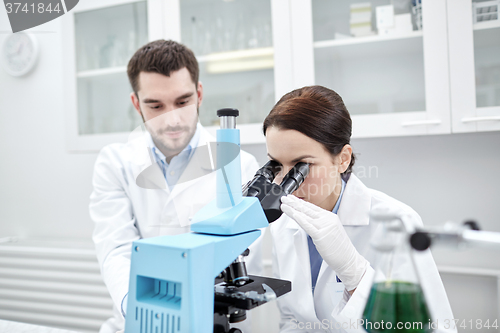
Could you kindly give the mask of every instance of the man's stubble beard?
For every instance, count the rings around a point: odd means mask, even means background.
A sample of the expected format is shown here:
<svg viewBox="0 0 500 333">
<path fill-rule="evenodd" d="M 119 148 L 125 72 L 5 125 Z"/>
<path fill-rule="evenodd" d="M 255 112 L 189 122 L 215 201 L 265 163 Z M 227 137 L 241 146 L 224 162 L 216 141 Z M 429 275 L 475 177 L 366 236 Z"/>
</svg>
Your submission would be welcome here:
<svg viewBox="0 0 500 333">
<path fill-rule="evenodd" d="M 191 140 L 194 135 L 196 131 L 197 117 L 191 127 L 192 128 L 185 127 L 181 129 L 184 131 L 189 131 L 188 135 L 184 138 L 182 142 L 179 142 L 180 138 L 176 139 L 168 139 L 164 138 L 164 132 L 168 130 L 163 129 L 156 133 L 152 134 L 153 141 L 154 141 L 157 148 L 161 150 L 167 158 L 170 155 L 174 155 L 185 149 L 185 148 Z M 173 132 L 174 130 L 178 128 L 174 128 Z M 164 153 L 169 153 L 168 155 Z"/>
<path fill-rule="evenodd" d="M 197 124 L 199 117 L 199 110 L 197 107 L 197 115 L 194 120 L 190 127 L 172 127 L 168 126 L 165 128 L 160 129 L 156 132 L 151 129 L 145 121 L 145 125 L 148 131 L 151 135 L 154 142 L 156 146 L 167 158 L 172 157 L 176 155 L 186 148 L 186 147 L 191 140 L 195 133 L 197 128 Z M 184 142 L 178 142 L 179 139 L 164 139 L 164 133 L 168 131 L 174 132 L 179 130 L 190 131 L 183 141 Z"/>
</svg>

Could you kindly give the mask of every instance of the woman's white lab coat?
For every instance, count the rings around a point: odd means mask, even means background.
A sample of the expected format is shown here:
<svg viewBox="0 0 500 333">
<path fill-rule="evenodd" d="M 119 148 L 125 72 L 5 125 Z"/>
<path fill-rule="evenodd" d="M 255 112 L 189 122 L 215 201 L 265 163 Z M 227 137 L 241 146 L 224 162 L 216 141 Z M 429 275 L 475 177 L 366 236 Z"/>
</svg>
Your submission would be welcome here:
<svg viewBox="0 0 500 333">
<path fill-rule="evenodd" d="M 152 162 L 145 134 L 139 130 L 131 134 L 128 144 L 112 144 L 102 149 L 95 164 L 93 182 L 94 188 L 90 202 L 90 215 L 95 224 L 93 238 L 104 281 L 117 309 L 121 309 L 121 302 L 128 291 L 131 247 L 133 241 L 143 238 L 184 233 L 190 230 L 190 218 L 202 207 L 215 197 L 215 173 L 212 169 L 208 153 L 206 149 L 196 149 L 176 185 L 170 190 L 166 185 L 165 179 L 159 165 Z M 244 184 L 253 177 L 258 168 L 256 158 L 241 150 L 242 180 Z M 251 246 L 251 254 L 247 262 L 248 271 L 252 274 L 259 274 L 261 263 L 260 247 L 255 246 L 257 242 Z M 198 148 L 216 140 L 198 123 L 200 134 Z M 110 331 L 115 331 L 123 325 L 123 319 L 115 310 L 115 319 L 109 321 Z M 136 185 L 136 180 L 141 183 L 143 187 Z"/>
<path fill-rule="evenodd" d="M 342 283 L 337 282 L 336 273 L 323 260 L 313 296 L 311 285 L 311 275 L 307 236 L 306 232 L 291 218 L 284 214 L 270 226 L 273 239 L 273 269 L 275 277 L 292 281 L 292 291 L 278 299 L 278 305 L 281 313 L 280 332 L 365 332 L 357 320 L 361 319 L 365 304 L 370 291 L 374 270 L 370 266 L 352 296 L 345 290 Z M 385 206 L 403 216 L 407 225 L 414 226 L 421 226 L 422 222 L 418 214 L 408 206 L 380 192 L 367 188 L 355 175 L 351 175 L 345 187 L 338 212 L 338 216 L 357 251 L 372 264 L 374 259 L 374 251 L 370 248 L 369 241 L 379 223 L 370 222 L 370 211 L 377 206 Z M 456 330 L 444 330 L 448 326 L 453 327 L 452 313 L 447 296 L 431 253 L 427 250 L 414 256 L 422 287 L 433 321 L 438 323 L 441 332 L 456 332 Z M 446 325 L 446 318 L 451 325 Z"/>
</svg>

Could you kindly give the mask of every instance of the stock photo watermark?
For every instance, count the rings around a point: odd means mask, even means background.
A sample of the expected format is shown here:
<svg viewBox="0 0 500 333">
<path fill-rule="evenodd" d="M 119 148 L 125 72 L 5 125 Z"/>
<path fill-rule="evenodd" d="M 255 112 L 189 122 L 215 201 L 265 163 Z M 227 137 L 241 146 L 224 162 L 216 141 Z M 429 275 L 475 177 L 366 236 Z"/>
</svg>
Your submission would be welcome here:
<svg viewBox="0 0 500 333">
<path fill-rule="evenodd" d="M 320 322 L 302 322 L 292 318 L 290 321 L 292 329 L 312 329 L 321 330 L 334 329 L 338 330 L 342 329 L 346 330 L 351 329 L 380 330 L 390 330 L 394 329 L 401 330 L 420 330 L 427 329 L 437 330 L 438 328 L 447 329 L 455 329 L 459 328 L 463 329 L 480 330 L 488 329 L 497 330 L 498 328 L 498 319 L 490 320 L 474 319 L 448 319 L 423 322 L 417 322 L 401 321 L 395 322 L 380 320 L 382 321 L 371 321 L 364 319 L 359 319 L 342 322 L 326 319 L 324 319 Z"/>
<path fill-rule="evenodd" d="M 26 30 L 40 25 L 55 19 L 65 14 L 74 8 L 78 4 L 79 0 L 16 0 L 4 0 L 5 9 L 9 19 L 12 31 L 14 33 Z"/>
</svg>

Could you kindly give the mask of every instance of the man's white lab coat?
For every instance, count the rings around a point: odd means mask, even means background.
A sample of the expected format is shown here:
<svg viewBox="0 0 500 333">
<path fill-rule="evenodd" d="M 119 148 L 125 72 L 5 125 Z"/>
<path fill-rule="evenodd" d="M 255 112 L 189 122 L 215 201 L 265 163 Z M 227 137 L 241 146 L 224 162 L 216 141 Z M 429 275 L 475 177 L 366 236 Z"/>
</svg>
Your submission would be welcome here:
<svg viewBox="0 0 500 333">
<path fill-rule="evenodd" d="M 313 295 L 312 291 L 310 262 L 308 248 L 307 234 L 293 219 L 284 214 L 279 219 L 270 225 L 273 241 L 273 270 L 276 277 L 292 282 L 292 291 L 278 299 L 281 316 L 281 332 L 367 332 L 355 322 L 361 318 L 370 290 L 374 273 L 373 267 L 369 267 L 352 296 L 344 289 L 342 283 L 338 283 L 336 273 L 323 260 Z M 357 251 L 373 265 L 375 252 L 370 245 L 370 239 L 381 223 L 371 221 L 370 212 L 374 207 L 387 209 L 398 213 L 409 227 L 422 226 L 422 221 L 418 214 L 408 206 L 380 192 L 367 188 L 355 175 L 351 175 L 346 185 L 339 207 L 338 216 Z M 446 293 L 430 251 L 415 253 L 414 257 L 421 284 L 433 321 L 439 323 L 440 330 L 435 332 L 456 332 L 456 329 L 443 330 L 446 326 L 453 327 L 453 314 Z"/>
<path fill-rule="evenodd" d="M 119 312 L 124 296 L 128 293 L 131 249 L 132 242 L 139 239 L 165 235 L 173 235 L 188 232 L 190 220 L 195 213 L 215 197 L 215 175 L 207 158 L 206 143 L 217 141 L 198 123 L 201 132 L 198 145 L 177 184 L 170 190 L 166 184 L 163 174 L 158 164 L 152 161 L 146 138 L 140 130 L 132 134 L 127 144 L 111 144 L 102 149 L 96 161 L 93 179 L 94 190 L 90 198 L 90 215 L 95 224 L 93 236 L 102 276 L 114 303 L 115 317 L 109 320 L 101 327 L 101 332 L 113 332 L 123 328 L 123 318 Z M 256 158 L 241 150 L 242 183 L 244 184 L 253 177 L 258 168 Z M 261 274 L 260 238 L 250 248 L 251 253 L 247 261 L 248 274 Z M 136 180 L 146 188 L 138 186 Z"/>
</svg>

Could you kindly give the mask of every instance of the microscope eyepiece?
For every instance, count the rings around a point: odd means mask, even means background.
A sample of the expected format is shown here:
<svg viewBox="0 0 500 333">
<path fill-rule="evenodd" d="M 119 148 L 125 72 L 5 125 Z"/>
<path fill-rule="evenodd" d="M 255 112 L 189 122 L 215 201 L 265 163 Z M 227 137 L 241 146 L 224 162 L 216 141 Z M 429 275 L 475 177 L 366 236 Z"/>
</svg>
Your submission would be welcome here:
<svg viewBox="0 0 500 333">
<path fill-rule="evenodd" d="M 282 214 L 280 207 L 281 203 L 280 199 L 281 197 L 292 193 L 299 188 L 309 173 L 309 164 L 302 162 L 297 163 L 285 176 L 279 185 L 273 182 L 277 174 L 280 170 L 281 165 L 274 161 L 270 161 L 257 171 L 253 179 L 247 183 L 243 189 L 243 196 L 252 197 L 257 197 L 259 200 L 269 223 L 273 222 L 279 218 Z"/>
<path fill-rule="evenodd" d="M 282 181 L 280 185 L 282 187 L 283 191 L 286 195 L 293 193 L 303 182 L 309 173 L 309 163 L 299 162 L 289 171 Z"/>
<path fill-rule="evenodd" d="M 254 178 L 245 185 L 242 190 L 243 196 L 254 197 L 259 197 L 259 201 L 264 197 L 260 197 L 261 193 L 265 195 L 268 187 L 270 188 L 274 179 L 276 175 L 279 170 L 279 163 L 272 161 L 268 161 L 265 165 L 258 170 L 255 175 Z"/>
<path fill-rule="evenodd" d="M 217 116 L 220 117 L 224 117 L 229 116 L 238 117 L 239 115 L 239 111 L 238 109 L 230 108 L 225 108 L 217 110 Z"/>
<path fill-rule="evenodd" d="M 270 181 L 271 183 L 275 179 L 276 175 L 279 170 L 279 166 L 281 165 L 275 161 L 268 161 L 263 167 L 256 172 L 256 175 L 260 175 L 266 178 L 266 180 Z"/>
</svg>

